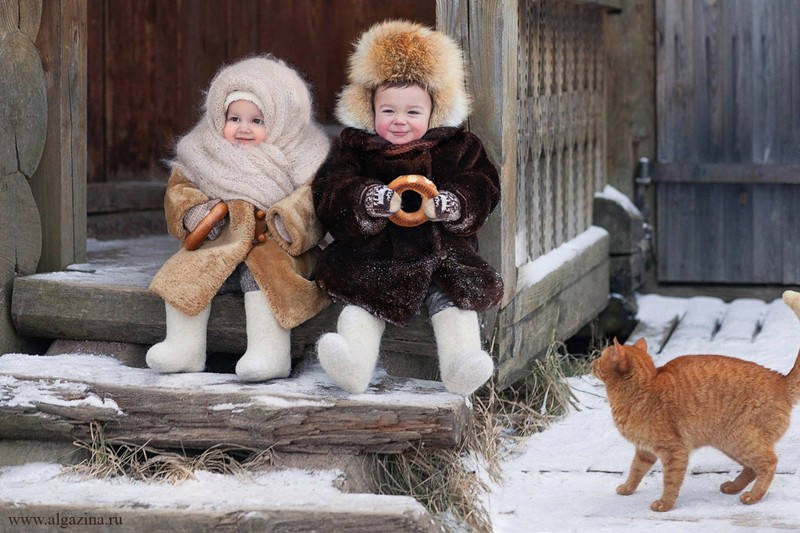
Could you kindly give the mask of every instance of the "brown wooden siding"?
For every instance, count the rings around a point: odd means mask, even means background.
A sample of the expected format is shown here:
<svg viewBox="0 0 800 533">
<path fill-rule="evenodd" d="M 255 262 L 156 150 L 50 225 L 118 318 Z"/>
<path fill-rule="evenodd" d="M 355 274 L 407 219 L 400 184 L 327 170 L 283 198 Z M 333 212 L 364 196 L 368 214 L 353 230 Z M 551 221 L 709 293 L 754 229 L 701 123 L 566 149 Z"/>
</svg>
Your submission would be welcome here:
<svg viewBox="0 0 800 533">
<path fill-rule="evenodd" d="M 345 80 L 346 60 L 358 35 L 375 22 L 390 18 L 415 20 L 433 27 L 436 22 L 435 3 L 429 0 L 378 1 L 365 0 L 88 0 L 88 179 L 89 183 L 135 179 L 165 180 L 160 161 L 169 156 L 175 140 L 196 122 L 204 90 L 215 72 L 223 64 L 253 53 L 271 53 L 288 61 L 304 74 L 315 89 L 319 120 L 324 123 L 335 123 L 333 112 L 336 95 Z"/>
<path fill-rule="evenodd" d="M 746 284 L 800 284 L 800 228 L 796 213 L 800 190 L 799 168 L 800 152 L 800 37 L 797 31 L 800 18 L 800 2 L 790 0 L 709 2 L 702 0 L 656 0 L 657 59 L 657 138 L 659 162 L 656 166 L 658 273 L 659 281 Z"/>
</svg>

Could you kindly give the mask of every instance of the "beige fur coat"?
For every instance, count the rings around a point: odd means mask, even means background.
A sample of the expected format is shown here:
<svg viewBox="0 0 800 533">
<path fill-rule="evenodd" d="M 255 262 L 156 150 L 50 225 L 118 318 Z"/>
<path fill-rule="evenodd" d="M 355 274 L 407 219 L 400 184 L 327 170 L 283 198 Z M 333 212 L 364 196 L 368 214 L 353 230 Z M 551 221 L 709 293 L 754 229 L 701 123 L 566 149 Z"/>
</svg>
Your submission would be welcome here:
<svg viewBox="0 0 800 533">
<path fill-rule="evenodd" d="M 256 228 L 253 204 L 243 200 L 227 200 L 230 220 L 225 224 L 219 237 L 212 241 L 207 240 L 196 251 L 188 251 L 182 248 L 166 262 L 153 279 L 149 289 L 186 315 L 194 316 L 208 306 L 218 290 L 241 262 L 245 263 L 264 292 L 281 326 L 290 329 L 314 316 L 329 304 L 329 299 L 309 278 L 319 252 L 317 244 L 323 235 L 323 230 L 315 215 L 309 185 L 296 189 L 293 194 L 274 204 L 267 212 L 267 239 L 264 243 L 252 244 Z M 165 210 L 169 233 L 182 242 L 188 234 L 183 224 L 184 213 L 192 206 L 206 202 L 210 199 L 176 169 L 169 179 L 165 203 Z M 274 225 L 275 215 L 279 214 L 292 240 L 291 245 L 279 237 Z"/>
</svg>

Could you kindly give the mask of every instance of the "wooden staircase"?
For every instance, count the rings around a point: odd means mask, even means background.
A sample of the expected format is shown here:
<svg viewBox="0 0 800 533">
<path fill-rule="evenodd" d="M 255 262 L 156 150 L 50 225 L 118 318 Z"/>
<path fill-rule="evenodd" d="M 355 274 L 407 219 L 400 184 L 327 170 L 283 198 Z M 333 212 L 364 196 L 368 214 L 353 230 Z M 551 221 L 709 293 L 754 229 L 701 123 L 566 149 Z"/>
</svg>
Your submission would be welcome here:
<svg viewBox="0 0 800 533">
<path fill-rule="evenodd" d="M 146 291 L 151 277 L 178 245 L 166 235 L 113 241 L 89 241 L 88 261 L 62 272 L 19 277 L 14 282 L 11 315 L 19 334 L 53 341 L 47 355 L 6 354 L 0 357 L 0 436 L 0 527 L 22 516 L 119 516 L 125 525 L 96 530 L 125 531 L 155 530 L 194 531 L 201 529 L 279 531 L 376 531 L 438 531 L 440 526 L 413 497 L 375 495 L 369 456 L 401 452 L 415 446 L 456 449 L 461 445 L 472 418 L 465 399 L 447 392 L 435 377 L 434 348 L 429 324 L 421 317 L 405 329 L 388 327 L 383 341 L 382 367 L 365 393 L 352 396 L 338 389 L 320 369 L 311 351 L 320 333 L 333 330 L 339 310 L 335 305 L 292 332 L 293 372 L 290 378 L 255 384 L 241 382 L 231 371 L 160 375 L 143 365 L 146 348 L 164 337 L 164 308 L 162 300 Z M 92 480 L 91 484 L 74 476 L 45 476 L 4 460 L 4 450 L 65 444 L 56 452 L 62 454 L 75 440 L 89 442 L 94 425 L 100 425 L 109 440 L 177 450 L 204 450 L 220 444 L 247 449 L 271 449 L 283 463 L 306 474 L 289 477 L 280 465 L 268 472 L 255 473 L 228 494 L 216 491 L 207 504 L 180 502 L 192 500 L 193 484 L 172 486 L 175 502 L 158 501 L 159 483 L 131 494 L 121 489 L 118 499 L 111 496 L 120 480 Z M 242 295 L 220 295 L 214 299 L 209 326 L 209 366 L 223 367 L 218 361 L 234 361 L 245 350 L 246 336 Z M 102 498 L 87 487 L 108 484 Z M 237 491 L 263 495 L 255 498 L 237 497 Z M 48 468 L 60 469 L 51 452 Z M 351 492 L 332 488 L 332 479 Z M 31 459 L 16 461 L 30 468 Z M 294 488 L 295 478 L 306 479 Z M 30 492 L 31 483 L 41 488 Z"/>
</svg>

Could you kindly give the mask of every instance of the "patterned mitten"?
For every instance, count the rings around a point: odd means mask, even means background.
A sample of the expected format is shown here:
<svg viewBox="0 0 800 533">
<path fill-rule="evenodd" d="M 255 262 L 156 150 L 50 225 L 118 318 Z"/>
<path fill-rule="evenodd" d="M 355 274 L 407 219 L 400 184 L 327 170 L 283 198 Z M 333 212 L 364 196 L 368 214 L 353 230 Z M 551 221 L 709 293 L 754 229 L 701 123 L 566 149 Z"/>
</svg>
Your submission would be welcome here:
<svg viewBox="0 0 800 533">
<path fill-rule="evenodd" d="M 189 232 L 193 231 L 197 226 L 210 212 L 215 205 L 222 200 L 214 199 L 204 203 L 196 205 L 187 210 L 183 220 L 184 226 Z M 212 228 L 207 237 L 208 240 L 213 240 L 218 237 L 225 223 L 225 217 Z"/>
<path fill-rule="evenodd" d="M 376 217 L 388 217 L 395 213 L 400 209 L 401 203 L 401 199 L 400 195 L 395 194 L 393 190 L 383 185 L 372 185 L 365 190 L 364 197 L 364 205 L 369 216 Z"/>
<path fill-rule="evenodd" d="M 461 208 L 460 203 L 457 197 L 454 193 L 447 191 L 441 191 L 438 195 L 424 202 L 423 208 L 426 215 L 431 221 L 453 221 L 459 219 L 461 215 Z"/>
</svg>

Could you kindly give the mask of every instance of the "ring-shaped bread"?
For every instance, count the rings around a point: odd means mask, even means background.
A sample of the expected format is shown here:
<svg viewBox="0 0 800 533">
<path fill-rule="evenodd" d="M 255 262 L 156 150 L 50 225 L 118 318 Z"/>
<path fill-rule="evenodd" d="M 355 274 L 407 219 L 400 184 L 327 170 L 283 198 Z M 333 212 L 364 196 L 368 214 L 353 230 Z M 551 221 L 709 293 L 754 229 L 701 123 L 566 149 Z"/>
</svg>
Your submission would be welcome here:
<svg viewBox="0 0 800 533">
<path fill-rule="evenodd" d="M 199 248 L 214 226 L 228 214 L 228 206 L 223 202 L 218 202 L 211 210 L 185 238 L 183 244 L 184 248 L 189 251 L 193 251 Z"/>
<path fill-rule="evenodd" d="M 424 212 L 423 205 L 425 201 L 438 195 L 438 190 L 435 184 L 425 176 L 412 174 L 399 176 L 389 183 L 388 187 L 398 194 L 411 190 L 419 194 L 422 198 L 419 209 L 413 212 L 408 212 L 400 210 L 390 216 L 389 220 L 400 226 L 407 227 L 415 227 L 427 221 L 428 219 Z"/>
</svg>

